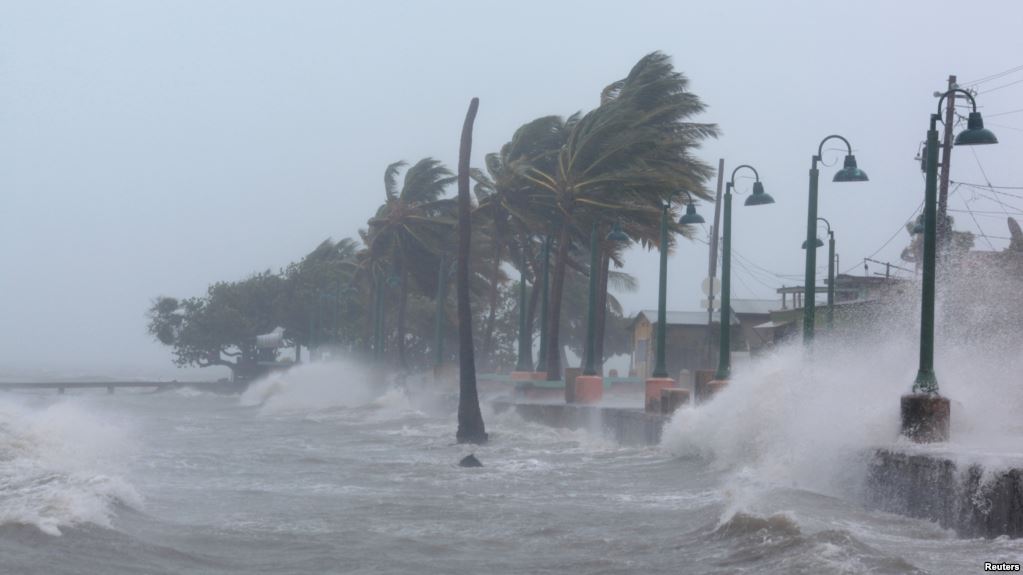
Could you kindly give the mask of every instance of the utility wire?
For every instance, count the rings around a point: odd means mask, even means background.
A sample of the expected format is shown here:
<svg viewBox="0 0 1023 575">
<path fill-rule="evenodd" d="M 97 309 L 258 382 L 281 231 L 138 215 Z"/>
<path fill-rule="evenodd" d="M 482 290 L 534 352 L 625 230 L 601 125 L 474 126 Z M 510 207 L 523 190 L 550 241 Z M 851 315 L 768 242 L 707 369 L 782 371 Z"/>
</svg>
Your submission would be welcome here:
<svg viewBox="0 0 1023 575">
<path fill-rule="evenodd" d="M 866 258 L 868 259 L 874 257 L 891 243 L 899 234 L 905 230 L 905 225 L 903 222 L 899 227 L 885 243 Z M 911 213 L 907 221 L 912 221 L 915 216 L 921 211 L 924 202 L 921 201 L 920 205 Z M 858 269 L 859 265 L 859 261 L 858 263 L 848 268 L 840 273 L 847 274 L 853 270 Z"/>
<path fill-rule="evenodd" d="M 1023 79 L 1015 81 L 992 88 L 978 93 L 979 95 L 986 94 L 1008 87 L 1021 83 Z"/>
<path fill-rule="evenodd" d="M 974 86 L 1003 77 L 1017 71 L 1023 70 L 1023 64 L 988 76 L 973 81 L 960 84 L 960 86 Z"/>
<path fill-rule="evenodd" d="M 951 183 L 964 185 L 970 187 L 977 187 L 987 189 L 1006 189 L 1023 190 L 1023 186 L 994 186 L 989 183 L 985 184 L 968 183 L 968 182 L 951 181 Z"/>
<path fill-rule="evenodd" d="M 986 118 L 990 118 L 1007 115 L 1016 113 L 1023 112 L 1023 108 L 992 114 L 986 114 Z"/>
</svg>

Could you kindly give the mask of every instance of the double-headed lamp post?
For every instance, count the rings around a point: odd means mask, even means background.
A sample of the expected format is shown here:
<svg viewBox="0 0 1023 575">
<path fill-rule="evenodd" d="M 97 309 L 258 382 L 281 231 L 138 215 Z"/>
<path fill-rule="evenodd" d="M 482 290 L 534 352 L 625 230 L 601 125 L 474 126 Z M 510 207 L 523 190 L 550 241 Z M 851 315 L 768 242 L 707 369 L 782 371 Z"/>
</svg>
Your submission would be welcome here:
<svg viewBox="0 0 1023 575">
<path fill-rule="evenodd" d="M 843 168 L 836 173 L 833 178 L 833 182 L 861 182 L 868 181 L 867 175 L 857 167 L 857 163 L 850 144 L 845 138 L 836 134 L 825 137 L 820 143 L 817 154 L 812 157 L 812 165 L 809 173 L 810 177 L 806 243 L 809 245 L 815 242 L 817 221 L 819 171 L 817 166 L 821 160 L 825 142 L 834 139 L 838 139 L 845 143 L 848 152 L 844 160 Z M 816 250 L 807 249 L 805 264 L 803 341 L 807 344 L 812 342 L 814 334 L 815 315 L 816 269 Z"/>
<path fill-rule="evenodd" d="M 727 184 L 724 196 L 724 207 L 722 217 L 722 228 L 723 232 L 722 243 L 721 302 L 719 313 L 720 332 L 719 337 L 719 360 L 714 382 L 710 382 L 715 386 L 723 385 L 728 379 L 730 375 L 730 332 L 731 328 L 730 293 L 731 231 L 731 213 L 732 191 L 734 187 L 736 173 L 744 168 L 752 171 L 755 177 L 752 194 L 745 200 L 744 205 L 749 206 L 765 205 L 774 203 L 774 199 L 764 191 L 763 185 L 760 181 L 758 172 L 752 166 L 743 164 L 734 169 Z"/>
<path fill-rule="evenodd" d="M 829 221 L 824 218 L 818 217 L 817 221 L 823 222 L 826 226 L 829 239 L 828 288 L 827 299 L 827 325 L 829 330 L 833 329 L 834 309 L 835 281 L 835 240 L 834 233 L 831 228 Z M 815 238 L 814 247 L 818 248 L 824 245 L 820 238 Z M 808 244 L 805 240 L 802 245 L 803 250 L 807 249 Z"/>
<path fill-rule="evenodd" d="M 658 311 L 656 329 L 656 356 L 654 369 L 645 383 L 645 401 L 647 411 L 659 411 L 661 390 L 675 387 L 675 381 L 671 379 L 666 364 L 666 298 L 668 243 L 668 228 L 669 212 L 674 193 L 667 201 L 662 204 L 659 243 L 659 253 L 660 257 Z M 693 225 L 705 222 L 704 218 L 697 212 L 690 193 L 686 192 L 688 199 L 685 214 L 681 216 L 678 222 L 681 225 Z"/>
<path fill-rule="evenodd" d="M 584 367 L 582 375 L 576 378 L 576 384 L 574 396 L 578 403 L 598 403 L 602 397 L 603 383 L 602 377 L 597 373 L 596 358 L 596 337 L 597 295 L 600 261 L 599 255 L 598 226 L 595 220 L 591 228 L 588 308 Z M 606 240 L 624 243 L 629 241 L 628 235 L 624 233 L 619 222 L 615 222 Z"/>
<path fill-rule="evenodd" d="M 936 266 L 938 137 L 937 122 L 941 121 L 941 106 L 946 97 L 955 97 L 956 92 L 965 94 L 972 106 L 966 130 L 958 134 L 954 142 L 956 146 L 997 144 L 997 139 L 993 133 L 985 128 L 974 98 L 969 92 L 956 88 L 943 93 L 939 100 L 937 113 L 931 115 L 927 135 L 924 216 L 924 235 L 919 368 L 911 393 L 901 398 L 902 433 L 914 441 L 922 442 L 945 441 L 949 435 L 950 404 L 948 399 L 939 395 L 937 379 L 934 372 L 934 331 Z"/>
</svg>

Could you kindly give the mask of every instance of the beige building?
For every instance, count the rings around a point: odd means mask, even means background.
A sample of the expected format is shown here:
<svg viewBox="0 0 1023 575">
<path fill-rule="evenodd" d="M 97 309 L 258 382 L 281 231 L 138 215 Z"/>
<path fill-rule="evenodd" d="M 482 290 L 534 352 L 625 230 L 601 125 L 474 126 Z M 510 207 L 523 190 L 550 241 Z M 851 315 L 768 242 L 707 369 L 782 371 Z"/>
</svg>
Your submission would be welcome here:
<svg viewBox="0 0 1023 575">
<path fill-rule="evenodd" d="M 670 377 L 678 378 L 683 370 L 693 373 L 696 369 L 716 368 L 718 333 L 720 322 L 719 312 L 714 312 L 712 325 L 708 327 L 708 315 L 706 311 L 666 311 L 666 366 Z M 770 310 L 781 306 L 777 300 L 732 299 L 731 330 L 731 347 L 733 351 L 754 353 L 768 342 L 754 327 L 770 320 Z M 639 312 L 633 322 L 633 350 L 630 374 L 643 378 L 649 377 L 654 369 L 656 361 L 656 334 L 657 310 L 644 310 Z"/>
</svg>

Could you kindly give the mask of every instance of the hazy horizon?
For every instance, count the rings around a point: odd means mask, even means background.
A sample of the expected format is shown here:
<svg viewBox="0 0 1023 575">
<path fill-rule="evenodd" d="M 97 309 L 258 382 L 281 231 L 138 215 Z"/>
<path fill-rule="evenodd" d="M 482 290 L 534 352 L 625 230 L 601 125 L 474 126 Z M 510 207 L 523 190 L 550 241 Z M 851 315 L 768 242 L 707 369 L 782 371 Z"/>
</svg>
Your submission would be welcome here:
<svg viewBox="0 0 1023 575">
<path fill-rule="evenodd" d="M 387 163 L 433 156 L 454 168 L 462 116 L 471 97 L 481 98 L 473 151 L 474 164 L 506 142 L 517 127 L 536 117 L 592 109 L 605 85 L 626 75 L 638 58 L 657 49 L 669 54 L 709 109 L 696 120 L 717 123 L 723 133 L 697 154 L 712 166 L 725 157 L 726 176 L 740 163 L 754 164 L 777 205 L 747 210 L 736 201 L 733 298 L 776 298 L 775 287 L 800 283 L 809 162 L 823 136 L 838 132 L 849 139 L 870 183 L 833 185 L 834 166 L 822 169 L 819 213 L 834 225 L 843 272 L 862 273 L 863 257 L 896 263 L 909 238 L 901 229 L 922 203 L 923 179 L 915 156 L 949 73 L 963 85 L 1022 65 L 1023 41 L 1017 31 L 1023 9 L 1017 4 L 929 2 L 835 4 L 818 2 L 678 4 L 639 2 L 611 11 L 598 4 L 521 2 L 509 7 L 465 2 L 285 3 L 256 2 L 170 3 L 109 1 L 0 4 L 0 187 L 7 201 L 6 225 L 0 227 L 2 346 L 0 373 L 118 371 L 194 378 L 196 372 L 173 370 L 171 351 L 147 335 L 145 312 L 155 296 L 200 296 L 211 282 L 238 279 L 300 259 L 326 237 L 354 237 L 384 198 L 382 176 Z M 952 180 L 1023 188 L 1023 114 L 1020 109 L 1023 71 L 979 84 L 978 102 L 1001 145 L 953 151 Z M 949 204 L 958 228 L 979 233 L 975 249 L 1003 249 L 1006 217 L 1021 211 L 1023 190 L 996 197 L 975 188 L 953 186 Z M 698 310 L 708 258 L 705 244 L 684 241 L 670 259 L 668 309 Z M 627 254 L 625 270 L 640 279 L 639 292 L 619 295 L 628 313 L 656 307 L 657 254 L 634 248 Z M 829 151 L 825 163 L 841 161 L 841 153 Z"/>
</svg>

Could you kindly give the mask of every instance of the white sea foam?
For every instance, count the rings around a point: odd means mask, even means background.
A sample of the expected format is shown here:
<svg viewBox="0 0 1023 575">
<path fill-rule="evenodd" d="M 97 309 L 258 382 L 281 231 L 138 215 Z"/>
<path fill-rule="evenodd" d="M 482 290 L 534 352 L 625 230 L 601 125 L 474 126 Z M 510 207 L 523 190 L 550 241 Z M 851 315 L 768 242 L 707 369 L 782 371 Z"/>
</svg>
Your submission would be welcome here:
<svg viewBox="0 0 1023 575">
<path fill-rule="evenodd" d="M 141 506 L 141 498 L 132 485 L 118 475 L 119 462 L 131 444 L 123 428 L 90 412 L 79 404 L 61 401 L 41 408 L 33 408 L 6 398 L 0 401 L 0 524 L 31 525 L 50 535 L 61 535 L 61 529 L 87 523 L 109 527 L 118 503 L 135 507 Z"/>
<path fill-rule="evenodd" d="M 260 406 L 263 413 L 278 414 L 289 412 L 307 413 L 342 408 L 351 408 L 371 405 L 386 409 L 408 409 L 408 402 L 402 391 L 390 388 L 384 382 L 374 385 L 381 378 L 376 372 L 353 361 L 334 360 L 301 364 L 286 371 L 271 374 L 251 384 L 241 397 L 241 404 L 247 406 Z"/>
<path fill-rule="evenodd" d="M 923 448 L 911 447 L 899 438 L 900 396 L 910 392 L 918 367 L 917 306 L 911 299 L 892 311 L 899 316 L 858 337 L 820 335 L 810 357 L 800 342 L 792 342 L 734 372 L 729 386 L 710 402 L 680 409 L 666 427 L 662 445 L 676 454 L 703 456 L 725 469 L 743 470 L 757 482 L 845 496 L 860 488 L 870 452 L 875 448 L 922 449 L 943 453 L 962 463 L 979 462 L 990 467 L 1023 460 L 1023 435 L 1017 414 L 1023 407 L 1023 394 L 1017 374 L 1023 371 L 1023 360 L 1019 357 L 1020 335 L 1015 329 L 986 331 L 971 324 L 980 318 L 959 317 L 960 324 L 950 324 L 947 313 L 940 307 L 936 370 L 942 394 L 952 399 L 951 443 Z"/>
</svg>

